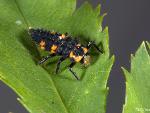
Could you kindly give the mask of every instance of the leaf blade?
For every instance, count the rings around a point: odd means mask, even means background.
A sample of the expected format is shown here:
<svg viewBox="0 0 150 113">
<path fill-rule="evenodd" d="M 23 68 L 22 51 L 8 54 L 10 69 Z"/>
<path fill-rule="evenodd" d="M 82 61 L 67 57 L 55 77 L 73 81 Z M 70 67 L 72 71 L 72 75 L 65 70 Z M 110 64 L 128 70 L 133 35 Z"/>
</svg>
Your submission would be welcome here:
<svg viewBox="0 0 150 113">
<path fill-rule="evenodd" d="M 150 104 L 149 98 L 148 100 L 147 97 L 149 94 L 149 89 L 150 85 L 148 81 L 150 77 L 149 75 L 150 67 L 150 57 L 147 50 L 144 42 L 143 42 L 140 47 L 135 54 L 135 58 L 134 56 L 132 56 L 131 61 L 131 71 L 130 73 L 128 72 L 124 69 L 123 70 L 126 77 L 126 83 L 127 87 L 126 92 L 127 90 L 127 95 L 126 99 L 127 101 L 124 107 L 124 113 L 131 112 L 131 111 L 143 113 L 147 112 L 146 110 L 150 109 L 148 105 Z"/>
<path fill-rule="evenodd" d="M 70 1 L 64 0 L 57 5 L 55 0 L 44 2 L 40 2 L 40 0 L 33 1 L 15 0 L 14 1 L 8 0 L 2 0 L 0 6 L 1 11 L 0 12 L 2 16 L 0 17 L 2 28 L 1 26 L 0 43 L 0 57 L 2 61 L 0 65 L 0 74 L 1 80 L 11 87 L 20 97 L 22 99 L 17 99 L 32 113 L 42 113 L 40 112 L 52 113 L 85 112 L 105 112 L 105 101 L 107 94 L 106 84 L 110 69 L 113 63 L 114 58 L 109 59 L 108 33 L 107 27 L 103 32 L 101 31 L 97 12 L 96 10 L 95 14 L 91 7 L 88 3 L 84 4 L 78 11 L 73 13 L 75 6 L 75 0 Z M 55 64 L 43 67 L 49 72 L 49 74 L 43 69 L 35 64 L 39 56 L 38 52 L 31 42 L 31 40 L 27 33 L 28 26 L 35 27 L 43 27 L 49 29 L 53 29 L 64 32 L 67 31 L 74 36 L 82 35 L 83 38 L 92 38 L 98 42 L 102 41 L 104 45 L 105 54 L 95 57 L 90 70 L 85 71 L 85 69 L 79 69 L 76 65 L 75 70 L 82 74 L 82 81 L 78 82 L 72 78 L 70 73 L 66 70 L 62 71 L 63 72 L 56 77 L 53 73 L 54 69 L 50 68 Z M 89 104 L 92 106 L 96 103 L 101 105 L 98 105 L 94 108 L 88 111 L 85 106 L 83 102 L 86 98 L 83 96 L 94 90 L 92 88 L 96 88 L 98 92 L 93 104 Z M 56 4 L 57 7 L 65 3 L 65 5 L 67 1 L 67 8 L 65 7 L 63 11 L 58 11 L 57 13 L 63 13 L 59 16 L 58 14 L 52 14 L 58 10 L 53 7 L 49 9 L 45 6 L 50 6 Z M 69 84 L 75 87 L 78 83 L 79 92 L 76 92 L 75 89 L 65 91 Z M 99 89 L 98 85 L 95 87 L 94 82 L 103 82 L 103 84 Z M 102 69 L 99 69 L 99 72 L 102 77 L 98 76 L 97 70 L 96 69 L 100 64 Z M 91 93 L 87 97 L 87 103 L 91 101 L 90 97 L 95 95 Z M 78 26 L 78 21 L 82 19 L 82 25 Z M 75 99 L 73 94 L 80 94 L 80 97 L 75 97 Z M 85 17 L 81 17 L 84 12 Z M 69 78 L 65 78 L 66 73 Z M 87 85 L 89 90 L 85 90 Z M 84 92 L 80 89 L 81 85 Z M 40 6 L 44 7 L 42 11 Z M 51 10 L 50 14 L 48 15 L 49 10 Z M 94 77 L 98 79 L 94 81 Z M 53 15 L 51 19 L 48 18 Z M 7 14 L 11 11 L 10 15 Z M 90 22 L 89 26 L 86 25 Z M 77 23 L 76 27 L 73 26 Z M 90 86 L 88 83 L 91 81 Z M 83 100 L 78 102 L 79 99 Z M 86 12 L 90 10 L 90 13 Z M 87 73 L 85 77 L 83 76 Z M 80 30 L 77 28 L 80 27 Z M 65 66 L 66 62 L 63 66 Z M 94 75 L 93 77 L 90 75 Z M 70 98 L 70 94 L 72 95 Z M 96 72 L 97 74 L 93 73 Z M 84 28 L 84 30 L 81 29 Z"/>
</svg>

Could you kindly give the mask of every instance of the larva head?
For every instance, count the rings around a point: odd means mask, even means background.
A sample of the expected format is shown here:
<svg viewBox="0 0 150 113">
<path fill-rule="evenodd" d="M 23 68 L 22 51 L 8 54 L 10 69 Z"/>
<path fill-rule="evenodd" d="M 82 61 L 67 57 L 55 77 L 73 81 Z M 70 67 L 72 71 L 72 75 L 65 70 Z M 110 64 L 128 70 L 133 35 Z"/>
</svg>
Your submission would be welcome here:
<svg viewBox="0 0 150 113">
<path fill-rule="evenodd" d="M 83 64 L 84 66 L 88 66 L 89 65 L 91 61 L 91 57 L 88 55 L 84 55 L 83 58 Z"/>
<path fill-rule="evenodd" d="M 88 48 L 84 47 L 82 47 L 84 53 L 82 62 L 84 66 L 88 66 L 90 64 L 91 60 L 90 54 L 89 56 L 88 53 Z"/>
</svg>

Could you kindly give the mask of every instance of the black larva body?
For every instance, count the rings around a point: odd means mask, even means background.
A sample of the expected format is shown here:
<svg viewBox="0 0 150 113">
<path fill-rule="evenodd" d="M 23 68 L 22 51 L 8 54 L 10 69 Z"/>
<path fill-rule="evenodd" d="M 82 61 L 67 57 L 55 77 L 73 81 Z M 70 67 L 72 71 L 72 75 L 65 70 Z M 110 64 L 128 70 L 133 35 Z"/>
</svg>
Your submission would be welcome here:
<svg viewBox="0 0 150 113">
<path fill-rule="evenodd" d="M 89 64 L 90 56 L 88 55 L 88 51 L 92 45 L 100 52 L 102 51 L 92 42 L 89 42 L 87 46 L 85 46 L 81 44 L 75 39 L 74 39 L 70 36 L 66 34 L 63 34 L 55 32 L 48 31 L 41 29 L 37 29 L 29 28 L 29 34 L 30 34 L 32 38 L 40 48 L 46 51 L 49 51 L 50 53 L 49 55 L 42 59 L 39 63 L 40 64 L 44 63 L 46 60 L 54 56 L 61 56 L 57 64 L 56 73 L 58 72 L 60 65 L 61 62 L 68 58 L 70 59 L 71 63 L 69 67 L 70 72 L 77 78 L 75 79 L 79 79 L 75 72 L 73 72 L 72 68 L 75 64 L 75 63 L 79 62 L 86 65 Z"/>
</svg>

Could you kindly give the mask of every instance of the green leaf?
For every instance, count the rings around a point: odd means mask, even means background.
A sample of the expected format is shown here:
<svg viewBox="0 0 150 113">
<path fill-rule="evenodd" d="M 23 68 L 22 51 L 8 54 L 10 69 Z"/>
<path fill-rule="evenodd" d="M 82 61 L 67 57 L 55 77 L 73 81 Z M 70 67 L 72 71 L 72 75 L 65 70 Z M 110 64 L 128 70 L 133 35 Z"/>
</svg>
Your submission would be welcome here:
<svg viewBox="0 0 150 113">
<path fill-rule="evenodd" d="M 106 108 L 105 108 L 108 89 L 106 87 L 107 80 L 115 57 L 109 58 L 108 33 L 108 27 L 103 32 L 101 25 L 103 16 L 99 16 L 100 10 L 100 5 L 94 11 L 91 6 L 87 2 L 75 11 L 76 1 L 74 0 L 43 0 L 45 1 L 37 0 L 1 0 L 0 3 L 0 57 L 1 61 L 0 66 L 0 79 L 14 90 L 19 96 L 18 100 L 24 105 L 29 112 L 34 113 L 104 113 Z M 39 27 L 43 28 L 57 31 L 62 32 L 67 32 L 75 37 L 80 37 L 81 41 L 88 40 L 88 39 L 93 40 L 103 49 L 105 53 L 101 55 L 93 49 L 91 51 L 93 61 L 90 66 L 85 69 L 79 64 L 74 67 L 74 71 L 80 76 L 81 80 L 77 81 L 67 69 L 66 65 L 67 66 L 69 62 L 68 60 L 64 62 L 61 66 L 61 70 L 58 75 L 54 74 L 57 58 L 51 59 L 46 63 L 42 66 L 36 64 L 39 59 L 41 55 L 48 54 L 37 50 L 36 46 L 32 43 L 31 38 L 28 34 L 27 30 L 29 26 L 37 28 Z M 100 45 L 102 41 L 103 46 Z"/>
<path fill-rule="evenodd" d="M 130 74 L 127 70 L 123 69 L 126 79 L 126 102 L 124 106 L 124 113 L 146 113 L 150 111 L 150 101 L 149 97 L 150 93 L 150 81 L 149 83 L 150 77 L 150 57 L 148 53 L 150 46 L 149 46 L 147 50 L 144 42 L 143 42 L 140 47 L 135 54 L 135 56 L 132 55 L 131 60 L 131 70 Z M 147 44 L 149 44 L 148 41 Z"/>
</svg>

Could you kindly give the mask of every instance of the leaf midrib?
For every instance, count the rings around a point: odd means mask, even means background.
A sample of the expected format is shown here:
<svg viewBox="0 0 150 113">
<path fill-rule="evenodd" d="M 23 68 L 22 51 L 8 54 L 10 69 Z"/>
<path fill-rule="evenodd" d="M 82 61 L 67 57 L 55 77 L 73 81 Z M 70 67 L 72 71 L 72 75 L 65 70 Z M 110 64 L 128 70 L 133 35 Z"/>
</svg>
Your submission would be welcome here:
<svg viewBox="0 0 150 113">
<path fill-rule="evenodd" d="M 49 81 L 51 81 L 55 91 L 58 96 L 58 97 L 60 100 L 60 101 L 63 105 L 66 113 L 69 113 L 65 104 L 64 104 L 62 99 L 59 93 L 53 80 L 50 75 L 49 78 L 50 76 Z M 23 13 L 17 1 L 18 0 L 14 0 L 15 3 L 17 8 L 23 19 L 23 21 L 24 21 L 27 28 L 28 29 L 30 27 L 28 22 Z M 45 69 L 44 70 L 49 74 Z"/>
<path fill-rule="evenodd" d="M 16 1 L 18 0 L 14 0 L 15 3 L 18 10 L 23 18 L 23 22 L 24 21 L 27 28 L 29 28 L 29 25 L 21 9 L 19 6 L 18 2 Z"/>
</svg>

